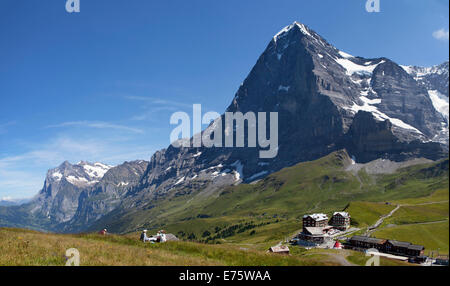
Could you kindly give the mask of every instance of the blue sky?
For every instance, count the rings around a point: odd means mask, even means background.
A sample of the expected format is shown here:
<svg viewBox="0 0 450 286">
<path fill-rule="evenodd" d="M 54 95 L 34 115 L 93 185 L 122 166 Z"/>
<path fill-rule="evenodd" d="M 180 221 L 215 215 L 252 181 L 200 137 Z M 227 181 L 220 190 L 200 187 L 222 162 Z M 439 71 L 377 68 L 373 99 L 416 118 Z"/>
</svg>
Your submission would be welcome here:
<svg viewBox="0 0 450 286">
<path fill-rule="evenodd" d="M 75 163 L 81 160 L 98 161 L 114 165 L 126 160 L 149 159 L 153 152 L 169 145 L 169 135 L 174 126 L 169 125 L 170 115 L 177 110 L 190 112 L 194 103 L 201 103 L 204 111 L 223 112 L 231 101 L 235 92 L 271 39 L 281 29 L 295 20 L 306 24 L 338 48 L 351 54 L 367 57 L 385 56 L 401 64 L 429 66 L 448 60 L 448 0 L 381 0 L 381 13 L 366 13 L 364 0 L 322 0 L 318 1 L 256 0 L 181 0 L 154 1 L 146 0 L 81 0 L 81 13 L 70 14 L 65 11 L 65 0 L 0 0 L 0 198 L 20 198 L 34 196 L 42 186 L 47 169 L 55 167 L 65 160 Z"/>
</svg>

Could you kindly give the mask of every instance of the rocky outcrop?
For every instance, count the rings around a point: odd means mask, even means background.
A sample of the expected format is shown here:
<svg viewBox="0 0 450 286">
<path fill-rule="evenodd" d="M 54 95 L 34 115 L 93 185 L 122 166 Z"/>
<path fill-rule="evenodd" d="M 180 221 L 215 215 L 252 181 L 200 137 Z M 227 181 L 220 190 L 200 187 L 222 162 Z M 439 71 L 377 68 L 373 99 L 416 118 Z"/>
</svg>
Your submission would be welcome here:
<svg viewBox="0 0 450 286">
<path fill-rule="evenodd" d="M 140 161 L 126 162 L 109 170 L 104 175 L 101 180 L 92 187 L 84 189 L 78 196 L 78 206 L 70 221 L 64 223 L 57 226 L 60 231 L 68 231 L 73 232 L 82 230 L 101 217 L 115 209 L 135 186 L 138 184 L 148 165 L 148 161 L 138 160 Z"/>
<path fill-rule="evenodd" d="M 148 166 L 148 162 L 141 160 L 132 162 L 126 162 L 115 167 L 99 163 L 80 162 L 73 165 L 66 161 L 58 167 L 48 171 L 42 190 L 29 202 L 20 206 L 11 207 L 4 211 L 6 220 L 10 222 L 6 226 L 24 226 L 32 228 L 63 232 L 67 231 L 71 232 L 84 229 L 92 222 L 115 208 L 132 188 L 138 184 Z M 15 217 L 14 213 L 21 214 Z"/>
</svg>

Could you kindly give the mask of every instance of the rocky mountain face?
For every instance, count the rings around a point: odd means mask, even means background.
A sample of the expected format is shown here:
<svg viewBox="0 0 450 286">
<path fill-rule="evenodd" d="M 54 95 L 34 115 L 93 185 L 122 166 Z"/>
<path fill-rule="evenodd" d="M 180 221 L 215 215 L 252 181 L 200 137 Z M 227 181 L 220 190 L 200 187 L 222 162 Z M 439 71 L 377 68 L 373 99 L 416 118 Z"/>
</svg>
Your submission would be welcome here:
<svg viewBox="0 0 450 286">
<path fill-rule="evenodd" d="M 56 168 L 49 170 L 42 189 L 29 203 L 9 209 L 13 212 L 3 212 L 7 214 L 7 221 L 12 221 L 12 226 L 17 225 L 62 232 L 77 229 L 77 225 L 81 224 L 85 226 L 115 208 L 128 191 L 137 184 L 147 168 L 148 161 L 139 161 L 127 162 L 114 167 L 99 163 L 80 162 L 73 165 L 66 161 Z M 20 213 L 20 217 L 14 217 L 14 213 Z M 0 209 L 0 222 L 2 213 Z"/>
<path fill-rule="evenodd" d="M 89 225 L 118 207 L 124 198 L 131 193 L 133 189 L 139 182 L 148 166 L 148 161 L 138 160 L 140 161 L 127 162 L 115 167 L 109 169 L 104 175 L 100 181 L 90 188 L 86 188 L 79 194 L 78 201 L 78 206 L 70 221 L 58 226 L 59 231 L 81 231 Z"/>
<path fill-rule="evenodd" d="M 448 61 L 439 65 L 431 67 L 404 66 L 402 66 L 406 72 L 412 76 L 418 82 L 428 90 L 436 90 L 448 98 L 449 94 L 449 63 Z"/>
<path fill-rule="evenodd" d="M 66 161 L 56 168 L 48 171 L 43 189 L 38 194 L 30 204 L 32 214 L 39 217 L 45 217 L 54 222 L 61 223 L 69 221 L 74 215 L 78 207 L 78 199 L 80 194 L 85 188 L 89 188 L 99 182 L 105 174 L 111 167 L 100 163 L 91 164 L 86 162 L 81 162 L 75 165 L 72 165 Z"/>
<path fill-rule="evenodd" d="M 137 191 L 141 199 L 158 197 L 168 193 L 183 193 L 199 184 L 209 193 L 223 185 L 257 180 L 268 174 L 299 162 L 316 159 L 339 149 L 346 149 L 361 164 L 381 157 L 399 161 L 414 157 L 423 157 L 435 160 L 448 154 L 448 122 L 443 114 L 434 105 L 427 88 L 438 89 L 437 82 L 442 85 L 441 80 L 432 80 L 434 74 L 444 75 L 447 67 L 447 82 L 443 81 L 448 87 L 448 63 L 436 68 L 428 69 L 427 86 L 396 63 L 386 58 L 367 59 L 353 56 L 339 50 L 303 24 L 293 23 L 275 35 L 239 89 L 226 112 L 278 112 L 279 128 L 278 155 L 272 159 L 259 159 L 259 148 L 176 148 L 172 146 L 155 153 Z M 220 123 L 218 119 L 204 131 Z"/>
<path fill-rule="evenodd" d="M 277 155 L 273 158 L 259 158 L 261 148 L 246 147 L 238 148 L 216 147 L 170 147 L 156 152 L 148 162 L 142 161 L 131 162 L 115 167 L 98 164 L 82 163 L 73 166 L 66 162 L 56 169 L 50 170 L 43 189 L 35 199 L 27 206 L 32 214 L 49 220 L 55 230 L 68 232 L 81 231 L 94 222 L 106 216 L 115 216 L 140 208 L 151 208 L 158 198 L 177 197 L 189 194 L 194 190 L 200 190 L 203 196 L 213 195 L 224 186 L 255 181 L 281 169 L 303 161 L 315 160 L 337 150 L 346 149 L 356 162 L 364 163 L 381 158 L 399 161 L 419 157 L 435 160 L 448 155 L 448 62 L 433 68 L 400 66 L 386 57 L 368 59 L 350 55 L 334 47 L 312 30 L 296 21 L 275 35 L 238 90 L 226 112 L 278 112 L 278 140 Z M 223 115 L 202 132 L 203 136 L 225 121 Z M 227 131 L 236 133 L 236 128 L 226 131 L 223 125 L 222 144 Z M 442 107 L 447 102 L 447 111 Z"/>
<path fill-rule="evenodd" d="M 426 68 L 422 67 L 410 66 L 402 66 L 403 69 L 409 74 L 422 86 L 426 89 L 432 102 L 435 109 L 445 117 L 447 125 L 449 121 L 449 63 L 448 61 L 443 64 L 431 67 Z M 448 133 L 443 132 L 441 135 L 442 141 L 445 142 L 445 136 L 448 140 Z"/>
<path fill-rule="evenodd" d="M 244 182 L 252 182 L 281 169 L 299 162 L 317 159 L 339 149 L 346 149 L 358 163 L 365 163 L 380 158 L 398 161 L 419 157 L 435 160 L 448 155 L 448 118 L 436 106 L 428 90 L 441 90 L 441 85 L 448 84 L 448 63 L 435 68 L 429 68 L 426 76 L 417 77 L 405 68 L 386 58 L 367 59 L 353 56 L 339 50 L 303 24 L 293 23 L 275 35 L 239 89 L 226 112 L 278 112 L 279 139 L 277 157 L 270 159 L 260 159 L 259 154 L 260 148 L 228 148 L 220 147 L 176 148 L 171 146 L 154 154 L 140 183 L 130 197 L 125 198 L 120 207 L 113 215 L 117 218 L 131 210 L 152 208 L 161 197 L 178 197 L 200 189 L 203 195 L 213 195 L 224 186 Z M 203 132 L 203 136 L 220 124 L 225 131 L 223 114 L 220 120 L 216 120 Z"/>
</svg>

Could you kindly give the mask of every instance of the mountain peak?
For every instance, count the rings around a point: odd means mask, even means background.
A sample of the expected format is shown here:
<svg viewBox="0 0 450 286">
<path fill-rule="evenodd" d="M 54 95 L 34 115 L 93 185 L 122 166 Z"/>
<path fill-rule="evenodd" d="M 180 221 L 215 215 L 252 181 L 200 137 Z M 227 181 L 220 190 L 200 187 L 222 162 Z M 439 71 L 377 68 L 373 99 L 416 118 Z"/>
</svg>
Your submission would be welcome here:
<svg viewBox="0 0 450 286">
<path fill-rule="evenodd" d="M 68 161 L 67 160 L 65 161 L 64 162 L 60 164 L 58 168 L 66 168 L 72 166 L 72 164 Z"/>
<path fill-rule="evenodd" d="M 301 32 L 303 35 L 312 37 L 311 30 L 305 25 L 299 22 L 295 21 L 293 23 L 285 27 L 276 34 L 273 38 L 274 42 L 277 42 L 278 39 L 282 37 L 284 37 L 284 35 L 293 29 L 298 28 Z"/>
<path fill-rule="evenodd" d="M 92 185 L 98 182 L 102 179 L 106 172 L 112 168 L 112 166 L 96 162 L 97 163 L 90 163 L 86 161 L 81 161 L 74 165 L 70 164 L 68 161 L 64 161 L 63 163 L 56 168 L 49 170 L 48 173 L 47 178 L 49 182 L 60 182 L 63 178 L 72 185 L 79 186 Z"/>
</svg>

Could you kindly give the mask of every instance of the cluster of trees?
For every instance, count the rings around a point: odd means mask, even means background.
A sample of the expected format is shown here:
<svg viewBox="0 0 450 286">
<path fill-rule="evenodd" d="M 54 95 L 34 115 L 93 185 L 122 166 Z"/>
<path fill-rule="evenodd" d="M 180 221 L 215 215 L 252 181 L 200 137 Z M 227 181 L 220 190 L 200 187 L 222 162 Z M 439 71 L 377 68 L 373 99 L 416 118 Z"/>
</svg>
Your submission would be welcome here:
<svg viewBox="0 0 450 286">
<path fill-rule="evenodd" d="M 177 234 L 178 237 L 183 239 L 205 243 L 219 244 L 221 239 L 227 238 L 250 230 L 249 235 L 255 235 L 256 233 L 255 227 L 256 228 L 273 223 L 277 223 L 281 220 L 277 219 L 273 221 L 267 221 L 256 223 L 253 221 L 243 223 L 235 224 L 228 226 L 223 227 L 217 226 L 212 230 L 204 230 L 199 237 L 194 233 L 187 233 L 183 231 L 179 231 Z"/>
<path fill-rule="evenodd" d="M 248 235 L 252 235 L 256 234 L 256 230 L 253 229 L 259 227 L 273 223 L 273 222 L 269 221 L 263 222 L 257 224 L 252 221 L 250 222 L 236 224 L 223 228 L 219 227 L 215 227 L 213 235 L 209 230 L 204 231 L 202 235 L 203 239 L 202 242 L 209 243 L 217 243 L 218 239 L 221 239 L 233 236 L 237 234 L 242 233 L 249 230 L 253 230 Z"/>
</svg>

